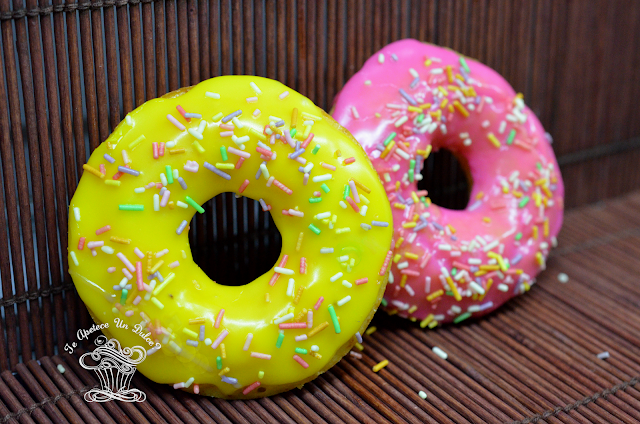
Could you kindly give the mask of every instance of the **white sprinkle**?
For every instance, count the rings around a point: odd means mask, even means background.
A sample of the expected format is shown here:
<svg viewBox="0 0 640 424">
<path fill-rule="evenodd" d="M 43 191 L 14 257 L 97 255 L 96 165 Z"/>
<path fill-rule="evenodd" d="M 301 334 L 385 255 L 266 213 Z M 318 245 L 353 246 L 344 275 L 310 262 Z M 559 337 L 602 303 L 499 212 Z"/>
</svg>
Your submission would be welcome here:
<svg viewBox="0 0 640 424">
<path fill-rule="evenodd" d="M 481 295 L 484 295 L 485 293 L 485 292 L 484 288 L 474 281 L 471 281 L 469 285 L 475 292 Z"/>
<path fill-rule="evenodd" d="M 509 286 L 505 284 L 499 284 L 497 287 L 499 291 L 506 292 L 508 292 L 509 288 Z"/>
<path fill-rule="evenodd" d="M 250 97 L 246 98 L 246 101 L 249 103 L 253 103 L 258 101 L 258 97 L 256 96 L 254 97 Z"/>
<path fill-rule="evenodd" d="M 73 207 L 74 217 L 77 223 L 78 222 L 79 222 L 81 218 L 80 211 L 81 210 L 77 207 Z"/>
<path fill-rule="evenodd" d="M 489 243 L 484 246 L 483 249 L 484 252 L 487 252 L 491 250 L 499 245 L 499 240 L 496 239 Z"/>
<path fill-rule="evenodd" d="M 344 201 L 340 200 L 339 205 L 344 209 L 348 208 L 347 207 L 346 203 Z"/>
<path fill-rule="evenodd" d="M 380 64 L 384 63 L 385 59 L 385 57 L 383 53 L 380 53 L 378 56 L 378 61 Z"/>
<path fill-rule="evenodd" d="M 62 364 L 58 364 L 57 367 L 58 371 L 62 374 L 64 374 L 66 370 Z"/>
<path fill-rule="evenodd" d="M 320 253 L 325 254 L 330 253 L 334 253 L 334 248 L 321 248 L 320 251 Z"/>
<path fill-rule="evenodd" d="M 484 128 L 488 128 L 490 126 L 490 122 L 487 120 L 486 120 L 482 122 L 481 126 Z"/>
<path fill-rule="evenodd" d="M 405 262 L 402 262 L 397 265 L 397 269 L 401 270 L 409 267 L 409 265 L 408 261 L 403 261 Z"/>
<path fill-rule="evenodd" d="M 294 286 L 295 282 L 293 278 L 290 278 L 288 282 L 287 293 L 286 291 L 287 296 L 293 297 L 294 291 Z"/>
<path fill-rule="evenodd" d="M 78 260 L 74 251 L 71 251 L 70 254 L 71 257 L 73 262 L 77 267 L 79 264 Z"/>
<path fill-rule="evenodd" d="M 353 117 L 356 119 L 359 119 L 359 114 L 356 108 L 354 107 L 356 106 L 352 106 L 351 110 L 352 110 Z"/>
<path fill-rule="evenodd" d="M 342 283 L 343 286 L 347 288 L 351 288 L 352 286 L 353 285 L 349 282 L 345 280 L 343 280 Z"/>
<path fill-rule="evenodd" d="M 220 94 L 207 91 L 206 90 L 205 95 L 206 97 L 216 99 L 220 99 Z"/>
<path fill-rule="evenodd" d="M 567 283 L 569 280 L 569 278 L 567 274 L 563 273 L 559 273 L 557 277 L 558 281 L 562 283 Z"/>
<path fill-rule="evenodd" d="M 427 398 L 427 394 L 423 391 L 419 391 L 418 394 L 420 398 L 424 400 L 425 399 Z"/>
<path fill-rule="evenodd" d="M 351 300 L 351 296 L 349 295 L 341 299 L 336 302 L 338 306 L 342 306 Z"/>
<path fill-rule="evenodd" d="M 330 279 L 331 282 L 334 282 L 343 276 L 343 273 L 341 272 L 336 273 L 338 274 L 333 275 Z"/>
<path fill-rule="evenodd" d="M 293 275 L 294 273 L 294 271 L 293 270 L 279 267 L 274 267 L 274 272 L 281 274 L 288 275 Z"/>
<path fill-rule="evenodd" d="M 153 197 L 153 203 L 154 211 L 159 211 L 160 207 L 160 201 L 159 194 L 154 194 Z"/>
<path fill-rule="evenodd" d="M 293 318 L 294 316 L 294 314 L 293 313 L 289 313 L 279 318 L 274 320 L 274 324 L 278 325 Z"/>
<path fill-rule="evenodd" d="M 366 230 L 367 231 L 371 229 L 372 228 L 369 224 L 363 223 L 360 224 L 360 225 L 362 229 Z"/>
<path fill-rule="evenodd" d="M 448 356 L 447 353 L 443 351 L 443 350 L 436 346 L 435 345 L 432 349 L 433 352 L 440 357 L 445 360 L 449 357 Z"/>
<path fill-rule="evenodd" d="M 408 118 L 408 116 L 404 115 L 398 119 L 395 123 L 395 127 L 399 127 L 406 122 L 407 122 Z"/>
<path fill-rule="evenodd" d="M 316 345 L 312 345 L 311 347 L 311 351 L 315 352 L 319 351 L 319 347 Z"/>
<path fill-rule="evenodd" d="M 419 76 L 418 72 L 415 69 L 411 68 L 410 67 L 409 72 L 414 78 L 418 78 Z"/>
<path fill-rule="evenodd" d="M 323 212 L 325 213 L 320 213 L 316 215 L 315 214 L 315 218 L 319 220 L 329 218 L 331 216 L 331 212 Z"/>
<path fill-rule="evenodd" d="M 289 95 L 289 91 L 285 91 L 279 95 L 279 98 L 282 100 L 288 96 Z"/>
<path fill-rule="evenodd" d="M 322 182 L 327 181 L 332 179 L 332 174 L 323 174 L 325 175 L 316 176 L 312 178 L 312 181 L 315 182 Z"/>
<path fill-rule="evenodd" d="M 602 360 L 607 359 L 610 357 L 610 353 L 607 351 L 605 351 L 598 354 L 597 353 L 597 358 Z"/>
<path fill-rule="evenodd" d="M 250 84 L 251 88 L 254 90 L 257 95 L 260 95 L 262 93 L 258 86 L 252 81 Z"/>
<path fill-rule="evenodd" d="M 441 74 L 445 71 L 441 68 L 433 68 L 435 69 L 431 69 L 430 72 L 432 74 Z"/>
<path fill-rule="evenodd" d="M 104 253 L 111 254 L 115 253 L 114 252 L 114 249 L 112 247 L 108 246 L 102 246 L 101 249 Z"/>
</svg>

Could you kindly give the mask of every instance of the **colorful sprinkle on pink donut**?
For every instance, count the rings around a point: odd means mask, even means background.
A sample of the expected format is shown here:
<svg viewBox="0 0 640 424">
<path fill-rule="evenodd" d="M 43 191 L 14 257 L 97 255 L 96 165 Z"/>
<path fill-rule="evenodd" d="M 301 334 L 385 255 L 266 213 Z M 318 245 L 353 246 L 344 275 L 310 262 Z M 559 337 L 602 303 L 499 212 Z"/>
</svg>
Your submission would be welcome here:
<svg viewBox="0 0 640 424">
<path fill-rule="evenodd" d="M 545 263 L 562 224 L 564 187 L 549 136 L 522 98 L 498 73 L 486 66 L 451 50 L 412 40 L 402 40 L 386 46 L 367 61 L 361 70 L 350 79 L 335 100 L 334 118 L 354 135 L 367 152 L 383 182 L 393 209 L 395 249 L 393 253 L 389 283 L 385 295 L 387 311 L 419 322 L 422 328 L 450 322 L 459 323 L 469 318 L 483 315 L 497 308 L 513 297 L 529 290 L 539 272 L 545 269 Z M 470 200 L 465 210 L 450 210 L 431 203 L 427 193 L 418 189 L 423 163 L 431 151 L 447 148 L 459 159 L 469 176 L 471 184 Z"/>
</svg>

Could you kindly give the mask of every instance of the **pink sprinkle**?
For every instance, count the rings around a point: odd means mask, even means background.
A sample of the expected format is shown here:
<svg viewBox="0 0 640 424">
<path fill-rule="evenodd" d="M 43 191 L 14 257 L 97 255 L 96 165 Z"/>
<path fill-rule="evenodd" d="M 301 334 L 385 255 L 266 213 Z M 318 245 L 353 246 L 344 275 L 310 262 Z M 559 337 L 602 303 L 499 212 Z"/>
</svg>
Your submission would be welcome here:
<svg viewBox="0 0 640 424">
<path fill-rule="evenodd" d="M 132 264 L 124 254 L 120 252 L 118 252 L 116 256 L 120 259 L 130 272 L 135 272 L 135 268 Z"/>
<path fill-rule="evenodd" d="M 335 171 L 336 169 L 336 167 L 334 166 L 323 162 L 321 165 L 323 165 L 321 166 L 332 171 Z"/>
<path fill-rule="evenodd" d="M 394 253 L 390 250 L 387 254 L 384 261 L 383 265 L 379 273 L 380 277 L 381 276 L 385 274 L 390 261 L 393 254 Z"/>
<path fill-rule="evenodd" d="M 360 198 L 354 181 L 350 179 L 349 184 L 351 191 L 352 196 L 356 203 L 360 203 Z M 410 213 L 406 216 L 412 216 L 412 213 Z"/>
<path fill-rule="evenodd" d="M 269 285 L 272 286 L 276 283 L 278 279 L 280 274 L 278 273 L 274 273 L 274 274 L 271 278 L 269 282 Z"/>
<path fill-rule="evenodd" d="M 87 243 L 87 247 L 90 249 L 94 249 L 99 247 L 104 246 L 104 241 L 91 241 Z"/>
<path fill-rule="evenodd" d="M 220 129 L 233 130 L 235 129 L 235 126 L 231 124 L 227 123 L 221 123 L 219 126 Z"/>
<path fill-rule="evenodd" d="M 420 276 L 420 273 L 417 271 L 406 269 L 402 269 L 400 273 L 405 275 L 414 276 Z"/>
<path fill-rule="evenodd" d="M 306 273 L 307 264 L 306 263 L 306 258 L 304 257 L 303 256 L 300 260 L 300 273 L 301 275 L 305 275 Z"/>
<path fill-rule="evenodd" d="M 145 257 L 144 253 L 143 253 L 136 247 L 134 250 L 134 254 L 140 258 L 140 259 L 144 259 Z"/>
<path fill-rule="evenodd" d="M 266 161 L 270 161 L 272 158 L 261 154 L 260 157 L 261 160 Z"/>
<path fill-rule="evenodd" d="M 138 305 L 142 299 L 139 295 L 137 296 L 136 297 L 132 303 L 134 304 L 132 305 Z"/>
<path fill-rule="evenodd" d="M 156 183 L 154 184 L 156 189 L 161 189 L 163 186 L 161 182 Z"/>
<path fill-rule="evenodd" d="M 302 185 L 307 185 L 307 184 L 309 181 L 309 174 L 305 173 L 304 176 L 303 178 L 302 176 Z"/>
<path fill-rule="evenodd" d="M 306 140 L 301 144 L 301 147 L 306 149 L 306 148 L 313 139 L 314 138 L 314 134 L 312 133 L 310 133 Z"/>
<path fill-rule="evenodd" d="M 169 121 L 181 131 L 183 131 L 186 129 L 184 125 L 182 124 L 175 118 L 170 114 L 169 114 L 166 116 Z"/>
<path fill-rule="evenodd" d="M 351 158 L 348 158 L 344 160 L 344 164 L 347 165 L 355 162 L 355 158 L 353 157 L 349 157 Z"/>
<path fill-rule="evenodd" d="M 355 284 L 357 285 L 366 284 L 368 282 L 368 278 L 363 278 L 361 279 L 355 280 Z"/>
<path fill-rule="evenodd" d="M 116 271 L 116 267 L 109 267 L 107 270 L 108 273 L 112 273 Z"/>
<path fill-rule="evenodd" d="M 228 152 L 244 158 L 248 158 L 252 155 L 250 153 L 242 151 L 233 147 L 228 147 L 227 150 Z"/>
<path fill-rule="evenodd" d="M 180 265 L 179 261 L 175 260 L 177 261 L 175 261 L 168 265 L 170 269 L 171 268 L 174 268 L 179 266 Z"/>
<path fill-rule="evenodd" d="M 288 210 L 282 210 L 282 214 L 288 216 L 289 214 Z"/>
<path fill-rule="evenodd" d="M 143 277 L 142 262 L 138 261 L 137 263 L 136 261 L 136 271 L 137 281 L 136 279 L 138 291 L 142 291 L 143 289 L 143 282 L 144 284 Z"/>
<path fill-rule="evenodd" d="M 229 137 L 233 136 L 233 131 L 224 131 L 219 133 L 220 137 Z"/>
<path fill-rule="evenodd" d="M 320 191 L 316 191 L 312 193 L 314 194 L 313 195 L 316 197 L 321 197 L 321 193 Z"/>
<path fill-rule="evenodd" d="M 313 326 L 313 311 L 311 310 L 309 310 L 307 314 L 307 328 L 312 328 Z"/>
<path fill-rule="evenodd" d="M 293 354 L 293 359 L 301 365 L 305 369 L 309 367 L 308 363 L 305 362 L 301 357 L 296 354 L 294 356 Z"/>
<path fill-rule="evenodd" d="M 257 146 L 256 149 L 257 152 L 261 153 L 261 154 L 270 158 L 273 156 L 274 152 L 270 151 L 259 146 Z"/>
<path fill-rule="evenodd" d="M 349 352 L 352 357 L 354 357 L 358 359 L 362 359 L 362 354 L 359 353 L 354 351 L 351 351 Z"/>
<path fill-rule="evenodd" d="M 107 226 L 102 227 L 97 230 L 96 231 L 96 235 L 99 235 L 110 230 L 112 230 L 111 229 L 110 225 L 105 225 Z"/>
<path fill-rule="evenodd" d="M 125 312 L 125 316 L 127 317 L 131 317 L 134 313 L 134 311 L 132 310 L 127 310 L 129 311 Z"/>
<path fill-rule="evenodd" d="M 420 264 L 420 268 L 423 269 L 426 265 L 431 257 L 431 255 L 427 252 L 426 251 L 422 259 Z"/>
<path fill-rule="evenodd" d="M 123 268 L 122 271 L 125 276 L 128 280 L 132 280 L 133 278 L 133 276 L 129 270 L 125 268 Z"/>
<path fill-rule="evenodd" d="M 215 350 L 229 333 L 228 330 L 224 329 L 215 340 L 212 344 L 211 347 Z"/>
<path fill-rule="evenodd" d="M 274 179 L 273 184 L 280 189 L 286 193 L 286 194 L 290 195 L 294 192 L 293 191 L 280 182 L 278 180 Z"/>
<path fill-rule="evenodd" d="M 464 269 L 462 270 L 470 271 L 470 267 L 468 265 L 461 263 L 457 261 L 453 261 L 453 266 L 459 269 Z"/>
<path fill-rule="evenodd" d="M 253 334 L 252 333 L 248 333 L 246 338 L 245 343 L 243 347 L 243 351 L 247 351 L 248 350 L 250 345 L 253 338 Z"/>
<path fill-rule="evenodd" d="M 185 116 L 186 112 L 183 108 L 182 106 L 178 105 L 177 104 L 176 108 L 178 111 L 187 122 L 190 122 L 191 120 L 192 119 Z"/>
<path fill-rule="evenodd" d="M 102 174 L 106 174 L 106 168 L 104 164 L 100 164 L 99 167 L 100 171 Z"/>
<path fill-rule="evenodd" d="M 170 195 L 171 194 L 169 190 L 166 190 L 163 195 L 159 206 L 164 207 L 167 205 Z"/>
<path fill-rule="evenodd" d="M 84 237 L 80 237 L 79 239 L 78 246 L 78 250 L 83 250 L 85 243 L 86 238 Z"/>
<path fill-rule="evenodd" d="M 324 300 L 324 297 L 321 296 L 318 300 L 314 306 L 314 309 L 317 310 L 318 310 Z"/>
<path fill-rule="evenodd" d="M 288 255 L 283 255 L 283 257 L 277 267 L 284 268 L 288 260 Z M 269 283 L 271 287 L 272 286 L 277 282 L 277 281 L 280 275 L 279 273 L 274 273 Z"/>
<path fill-rule="evenodd" d="M 427 196 L 428 193 L 427 190 L 419 190 L 421 191 L 417 191 L 416 194 L 419 197 L 423 196 Z"/>
<path fill-rule="evenodd" d="M 299 329 L 306 328 L 307 324 L 303 322 L 297 323 L 299 322 L 296 322 L 292 323 L 283 323 L 279 324 L 279 329 Z"/>
<path fill-rule="evenodd" d="M 164 156 L 165 150 L 165 144 L 164 142 L 160 142 L 159 145 L 159 156 Z"/>
<path fill-rule="evenodd" d="M 217 328 L 219 328 L 219 326 L 222 320 L 225 310 L 223 309 L 221 309 L 218 314 L 216 319 L 214 327 Z"/>
<path fill-rule="evenodd" d="M 285 139 L 291 148 L 295 149 L 295 144 L 291 136 L 289 131 L 284 131 Z M 281 139 L 282 141 L 282 138 Z"/>
<path fill-rule="evenodd" d="M 258 381 L 255 382 L 245 388 L 242 393 L 245 395 L 249 394 L 250 392 L 259 387 L 261 383 Z"/>
<path fill-rule="evenodd" d="M 150 189 L 156 186 L 156 183 L 152 182 L 149 182 L 145 187 L 146 189 Z"/>
<path fill-rule="evenodd" d="M 360 209 L 351 197 L 347 197 L 346 199 L 347 203 L 349 203 L 356 213 L 359 213 Z"/>
<path fill-rule="evenodd" d="M 246 188 L 249 184 L 251 182 L 247 179 L 246 178 L 242 184 L 239 189 L 239 193 L 242 193 Z"/>
<path fill-rule="evenodd" d="M 269 360 L 271 359 L 271 355 L 262 353 L 255 352 L 251 352 L 251 357 L 262 359 Z"/>
<path fill-rule="evenodd" d="M 295 336 L 295 341 L 298 342 L 303 341 L 307 339 L 307 335 L 306 334 L 302 334 L 302 335 Z"/>
<path fill-rule="evenodd" d="M 194 394 L 199 394 L 199 385 L 195 384 L 194 383 L 193 390 Z"/>
<path fill-rule="evenodd" d="M 181 383 L 177 383 L 173 385 L 173 388 L 177 390 L 178 389 L 184 388 L 185 387 L 185 383 L 183 382 L 179 382 Z"/>
<path fill-rule="evenodd" d="M 238 161 L 235 166 L 235 169 L 240 169 L 245 159 L 244 157 L 240 157 Z"/>
<path fill-rule="evenodd" d="M 303 212 L 292 209 L 289 209 L 288 212 L 289 215 L 292 216 L 300 217 L 304 217 L 304 213 Z"/>
<path fill-rule="evenodd" d="M 156 142 L 152 142 L 152 147 L 153 155 L 154 159 L 158 159 L 159 155 L 158 148 L 158 143 Z"/>
</svg>

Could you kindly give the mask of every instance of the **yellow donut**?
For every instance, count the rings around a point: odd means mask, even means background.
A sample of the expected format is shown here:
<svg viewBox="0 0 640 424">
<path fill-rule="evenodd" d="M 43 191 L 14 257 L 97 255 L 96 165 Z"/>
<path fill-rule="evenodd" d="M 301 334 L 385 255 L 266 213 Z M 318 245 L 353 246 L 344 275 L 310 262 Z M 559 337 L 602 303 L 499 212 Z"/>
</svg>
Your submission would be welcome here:
<svg viewBox="0 0 640 424">
<path fill-rule="evenodd" d="M 103 332 L 125 346 L 148 345 L 148 356 L 137 368 L 151 380 L 198 393 L 225 398 L 252 398 L 270 395 L 304 384 L 331 367 L 351 348 L 379 305 L 387 280 L 392 234 L 392 215 L 385 191 L 366 154 L 352 136 L 306 97 L 271 79 L 245 76 L 218 77 L 150 101 L 130 113 L 105 142 L 93 152 L 70 205 L 69 246 L 70 275 L 96 323 L 104 324 Z M 235 287 L 216 284 L 193 261 L 188 238 L 188 223 L 205 202 L 223 192 L 234 192 L 260 201 L 264 209 L 270 210 L 282 237 L 282 252 L 273 270 L 246 285 Z"/>
</svg>

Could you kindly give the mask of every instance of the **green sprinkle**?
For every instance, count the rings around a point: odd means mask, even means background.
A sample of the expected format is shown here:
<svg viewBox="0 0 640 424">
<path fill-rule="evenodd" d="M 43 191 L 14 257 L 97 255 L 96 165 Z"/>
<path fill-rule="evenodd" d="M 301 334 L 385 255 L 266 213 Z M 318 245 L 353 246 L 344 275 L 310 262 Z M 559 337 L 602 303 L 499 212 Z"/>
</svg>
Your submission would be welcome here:
<svg viewBox="0 0 640 424">
<path fill-rule="evenodd" d="M 295 352 L 301 354 L 308 354 L 308 351 L 306 349 L 300 348 L 295 348 Z"/>
<path fill-rule="evenodd" d="M 388 301 L 384 298 L 382 298 L 381 303 L 382 306 L 385 307 L 388 305 Z"/>
<path fill-rule="evenodd" d="M 221 146 L 220 148 L 221 156 L 223 161 L 227 161 L 228 159 L 227 151 L 225 146 Z"/>
<path fill-rule="evenodd" d="M 186 202 L 200 213 L 204 213 L 204 209 L 196 202 L 191 198 L 188 196 L 186 196 Z"/>
<path fill-rule="evenodd" d="M 466 312 L 456 317 L 453 321 L 454 323 L 458 323 L 467 319 L 472 315 L 471 312 Z"/>
<path fill-rule="evenodd" d="M 520 240 L 522 237 L 522 233 L 520 232 L 515 235 L 515 240 Z"/>
<path fill-rule="evenodd" d="M 167 180 L 168 184 L 172 184 L 174 182 L 172 169 L 170 165 L 166 165 L 165 167 L 167 178 Z"/>
<path fill-rule="evenodd" d="M 409 165 L 409 169 L 413 170 L 414 168 L 415 170 L 416 161 L 413 159 L 411 159 Z"/>
<path fill-rule="evenodd" d="M 213 121 L 217 121 L 223 117 L 225 115 L 221 112 L 220 112 L 214 116 L 213 117 L 212 119 Z"/>
<path fill-rule="evenodd" d="M 335 312 L 334 308 L 332 304 L 331 303 L 328 307 L 329 312 L 334 328 L 336 334 L 339 334 L 341 331 L 337 316 Z"/>
<path fill-rule="evenodd" d="M 542 169 L 542 166 L 540 162 L 537 162 L 536 165 L 537 169 L 540 170 Z"/>
<path fill-rule="evenodd" d="M 326 193 L 330 192 L 330 190 L 328 186 L 327 187 L 326 183 L 324 183 L 321 185 L 321 189 Z"/>
<path fill-rule="evenodd" d="M 451 273 L 452 276 L 455 276 L 457 272 L 457 269 L 456 268 L 452 268 Z"/>
<path fill-rule="evenodd" d="M 309 203 L 318 203 L 323 200 L 321 199 L 323 198 L 318 197 L 319 198 L 309 198 Z"/>
<path fill-rule="evenodd" d="M 318 150 L 319 152 L 320 146 L 316 144 L 313 150 L 312 149 L 312 154 L 315 154 L 313 155 L 317 154 Z"/>
<path fill-rule="evenodd" d="M 197 140 L 192 143 L 192 144 L 196 150 L 200 153 L 204 153 L 205 151 L 205 149 L 199 144 Z"/>
<path fill-rule="evenodd" d="M 417 116 L 417 122 L 420 123 L 424 120 L 425 115 L 422 113 Z"/>
<path fill-rule="evenodd" d="M 518 205 L 520 208 L 524 208 L 528 203 L 530 199 L 529 196 L 526 196 L 522 198 Z"/>
<path fill-rule="evenodd" d="M 350 186 L 347 184 L 345 184 L 345 186 L 343 194 L 343 200 L 347 200 L 346 199 L 350 194 Z"/>
<path fill-rule="evenodd" d="M 282 332 L 280 332 L 276 343 L 276 347 L 279 348 L 280 348 L 283 342 L 284 337 L 284 333 Z"/>
<path fill-rule="evenodd" d="M 447 291 L 444 293 L 448 296 L 454 296 L 453 292 L 451 291 Z"/>
<path fill-rule="evenodd" d="M 295 137 L 296 133 L 297 133 L 297 129 L 296 128 L 292 128 L 290 131 L 291 137 Z"/>
<path fill-rule="evenodd" d="M 119 210 L 128 211 L 144 211 L 144 205 L 136 204 L 120 204 L 119 206 Z"/>
<path fill-rule="evenodd" d="M 465 71 L 465 72 L 470 73 L 470 70 L 466 61 L 464 58 L 465 57 L 460 56 L 459 60 L 461 65 Z"/>
<path fill-rule="evenodd" d="M 264 371 L 259 371 L 258 376 L 259 379 L 262 379 L 264 376 Z"/>
<path fill-rule="evenodd" d="M 514 129 L 512 129 L 509 134 L 508 139 L 507 137 L 506 143 L 507 145 L 511 145 L 516 135 L 516 130 Z"/>
<path fill-rule="evenodd" d="M 317 235 L 319 235 L 321 232 L 322 231 L 313 224 L 310 224 L 308 228 L 312 231 Z"/>
<path fill-rule="evenodd" d="M 397 135 L 396 132 L 393 132 L 384 140 L 383 145 L 386 147 L 395 137 Z"/>
<path fill-rule="evenodd" d="M 219 356 L 218 355 L 216 359 L 217 369 L 220 370 L 222 369 L 222 358 Z"/>
<path fill-rule="evenodd" d="M 124 306 L 128 295 L 128 290 L 126 289 L 122 289 L 121 297 L 120 300 L 120 304 Z"/>
</svg>

